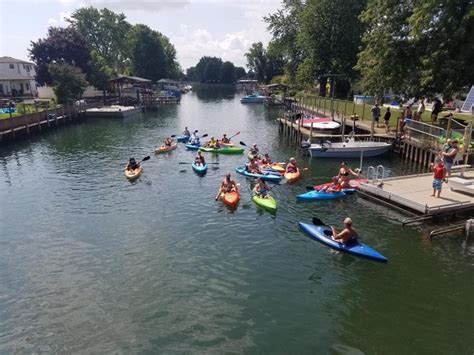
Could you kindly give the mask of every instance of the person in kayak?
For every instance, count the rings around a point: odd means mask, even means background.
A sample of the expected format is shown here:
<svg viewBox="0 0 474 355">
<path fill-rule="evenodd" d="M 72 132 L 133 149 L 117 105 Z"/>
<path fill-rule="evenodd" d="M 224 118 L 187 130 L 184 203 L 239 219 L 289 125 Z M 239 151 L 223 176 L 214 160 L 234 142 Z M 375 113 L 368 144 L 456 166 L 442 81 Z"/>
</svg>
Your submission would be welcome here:
<svg viewBox="0 0 474 355">
<path fill-rule="evenodd" d="M 163 144 L 163 145 L 167 147 L 171 147 L 173 142 L 173 140 L 169 137 L 168 137 L 164 139 Z"/>
<path fill-rule="evenodd" d="M 263 179 L 259 178 L 256 180 L 256 184 L 252 190 L 253 193 L 262 198 L 266 198 L 269 196 L 268 193 L 269 189 L 270 191 L 270 187 L 265 183 Z"/>
<path fill-rule="evenodd" d="M 140 166 L 139 163 L 136 162 L 135 158 L 131 157 L 133 158 L 130 158 L 126 167 L 126 170 L 131 171 L 135 171 L 133 170 L 139 169 Z"/>
<path fill-rule="evenodd" d="M 189 136 L 187 137 L 191 136 L 191 134 L 189 130 L 188 131 L 188 127 L 185 127 L 184 132 L 183 130 L 183 135 L 185 136 Z"/>
<path fill-rule="evenodd" d="M 198 165 L 203 165 L 205 164 L 205 160 L 204 157 L 200 151 L 198 151 L 196 156 L 195 159 L 195 164 Z"/>
<path fill-rule="evenodd" d="M 226 137 L 228 136 L 225 134 L 223 134 L 223 136 L 221 140 L 222 143 L 228 144 L 230 143 L 230 139 Z"/>
<path fill-rule="evenodd" d="M 319 191 L 326 192 L 340 192 L 342 189 L 341 185 L 337 176 L 333 176 L 331 180 L 332 184 L 330 184 L 321 188 Z"/>
<path fill-rule="evenodd" d="M 430 166 L 434 174 L 432 183 L 433 191 L 431 197 L 435 197 L 439 198 L 441 193 L 443 180 L 444 182 L 445 180 L 447 170 L 443 163 L 443 160 L 437 158 L 436 166 L 433 162 Z"/>
<path fill-rule="evenodd" d="M 222 194 L 227 193 L 234 191 L 237 191 L 237 186 L 235 182 L 231 179 L 231 175 L 232 174 L 228 173 L 223 181 L 220 186 L 219 191 L 215 199 L 217 201 Z"/>
<path fill-rule="evenodd" d="M 209 141 L 207 142 L 207 146 L 210 148 L 218 148 L 218 144 L 214 137 L 212 136 L 211 136 Z"/>
<path fill-rule="evenodd" d="M 247 164 L 246 168 L 249 173 L 259 174 L 261 173 L 260 168 L 258 162 L 259 161 L 255 158 L 254 158 Z"/>
<path fill-rule="evenodd" d="M 358 178 L 359 174 L 355 172 L 348 166 L 346 162 L 343 161 L 340 166 L 337 176 L 342 189 L 343 188 L 350 187 L 350 174 Z"/>
<path fill-rule="evenodd" d="M 189 141 L 190 144 L 195 145 L 199 145 L 200 143 L 200 139 L 198 133 L 197 135 L 197 131 L 194 131 L 191 135 Z"/>
<path fill-rule="evenodd" d="M 285 173 L 295 173 L 298 171 L 297 162 L 296 164 L 296 159 L 293 157 L 292 156 L 289 160 L 289 161 L 286 166 Z"/>
<path fill-rule="evenodd" d="M 263 165 L 271 165 L 272 163 L 272 161 L 268 153 L 265 153 L 263 158 L 262 159 L 260 163 Z"/>
<path fill-rule="evenodd" d="M 259 150 L 256 143 L 254 143 L 250 149 L 249 151 L 249 155 L 251 155 L 255 157 L 258 157 L 259 153 Z"/>
<path fill-rule="evenodd" d="M 331 227 L 332 231 L 332 239 L 340 243 L 346 244 L 347 243 L 355 242 L 356 241 L 358 237 L 357 233 L 352 227 L 352 219 L 348 217 L 344 219 L 344 227 L 342 231 L 338 233 L 336 229 L 333 227 Z"/>
</svg>

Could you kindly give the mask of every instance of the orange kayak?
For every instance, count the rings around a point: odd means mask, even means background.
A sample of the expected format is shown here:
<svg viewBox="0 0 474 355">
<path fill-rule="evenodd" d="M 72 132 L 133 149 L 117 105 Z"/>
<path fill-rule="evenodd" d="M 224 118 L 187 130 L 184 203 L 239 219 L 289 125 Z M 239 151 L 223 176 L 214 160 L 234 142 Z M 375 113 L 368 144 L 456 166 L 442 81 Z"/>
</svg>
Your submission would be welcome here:
<svg viewBox="0 0 474 355">
<path fill-rule="evenodd" d="M 140 166 L 138 169 L 133 170 L 129 170 L 125 169 L 124 172 L 125 177 L 130 180 L 134 180 L 138 178 L 143 172 L 143 167 Z"/>
<path fill-rule="evenodd" d="M 230 207 L 235 207 L 239 201 L 240 200 L 240 196 L 238 190 L 234 191 L 232 191 L 228 193 L 225 193 L 221 194 L 221 199 L 223 202 L 225 204 Z"/>
<path fill-rule="evenodd" d="M 165 146 L 163 145 L 155 149 L 155 153 L 157 154 L 161 154 L 164 153 L 169 152 L 177 148 L 177 144 L 175 143 L 170 146 Z"/>
<path fill-rule="evenodd" d="M 300 171 L 301 170 L 297 169 L 297 172 L 293 173 L 284 173 L 285 180 L 286 178 L 288 182 L 288 183 L 292 183 L 297 181 L 300 177 Z"/>
</svg>

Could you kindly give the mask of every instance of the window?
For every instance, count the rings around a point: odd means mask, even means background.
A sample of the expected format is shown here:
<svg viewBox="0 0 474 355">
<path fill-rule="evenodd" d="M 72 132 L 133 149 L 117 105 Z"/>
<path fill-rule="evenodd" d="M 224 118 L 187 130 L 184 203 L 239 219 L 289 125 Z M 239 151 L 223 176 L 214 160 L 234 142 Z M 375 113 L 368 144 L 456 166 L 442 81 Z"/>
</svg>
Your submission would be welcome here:
<svg viewBox="0 0 474 355">
<path fill-rule="evenodd" d="M 31 67 L 29 66 L 31 65 L 26 65 L 26 71 L 29 72 L 30 72 Z"/>
<path fill-rule="evenodd" d="M 9 67 L 10 69 L 14 69 L 14 64 L 10 64 Z"/>
<path fill-rule="evenodd" d="M 29 91 L 30 90 L 29 85 L 28 83 L 25 84 L 26 88 L 26 91 Z"/>
</svg>

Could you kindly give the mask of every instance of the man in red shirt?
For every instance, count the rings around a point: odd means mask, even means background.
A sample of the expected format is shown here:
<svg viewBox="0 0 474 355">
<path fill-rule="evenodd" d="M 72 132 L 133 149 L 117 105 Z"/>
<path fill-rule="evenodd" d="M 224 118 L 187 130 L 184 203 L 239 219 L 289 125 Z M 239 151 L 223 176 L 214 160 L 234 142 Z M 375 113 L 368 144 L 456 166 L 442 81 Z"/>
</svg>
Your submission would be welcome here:
<svg viewBox="0 0 474 355">
<path fill-rule="evenodd" d="M 436 165 L 432 163 L 431 165 L 431 169 L 434 173 L 434 177 L 432 185 L 433 189 L 433 194 L 430 196 L 434 197 L 437 193 L 437 199 L 438 197 L 439 199 L 442 188 L 442 184 L 445 179 L 446 173 L 446 169 L 443 164 L 442 160 L 438 158 Z"/>
</svg>

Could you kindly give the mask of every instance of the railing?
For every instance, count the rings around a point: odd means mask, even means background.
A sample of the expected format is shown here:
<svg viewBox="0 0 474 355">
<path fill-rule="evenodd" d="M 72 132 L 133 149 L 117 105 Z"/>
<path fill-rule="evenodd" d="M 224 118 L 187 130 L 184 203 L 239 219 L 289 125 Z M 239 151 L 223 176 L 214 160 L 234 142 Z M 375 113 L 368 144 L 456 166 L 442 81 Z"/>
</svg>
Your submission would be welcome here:
<svg viewBox="0 0 474 355">
<path fill-rule="evenodd" d="M 443 128 L 418 121 L 415 121 L 411 119 L 406 119 L 404 129 L 404 139 L 409 141 L 413 141 L 420 144 L 420 148 L 439 150 L 441 145 L 440 137 L 445 137 L 446 132 Z"/>
</svg>

